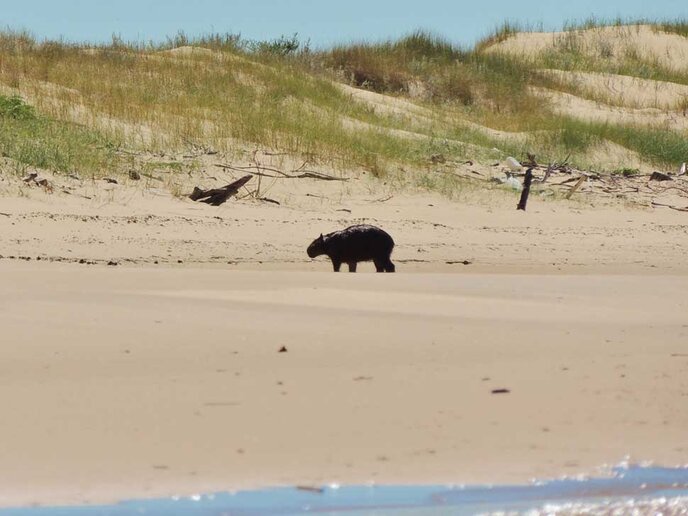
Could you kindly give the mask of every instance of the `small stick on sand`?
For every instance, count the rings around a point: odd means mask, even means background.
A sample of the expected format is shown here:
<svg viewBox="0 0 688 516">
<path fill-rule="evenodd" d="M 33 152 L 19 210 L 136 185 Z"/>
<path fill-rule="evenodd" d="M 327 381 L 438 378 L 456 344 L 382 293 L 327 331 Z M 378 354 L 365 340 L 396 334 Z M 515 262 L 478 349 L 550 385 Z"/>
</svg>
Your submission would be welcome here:
<svg viewBox="0 0 688 516">
<path fill-rule="evenodd" d="M 566 199 L 570 199 L 573 194 L 577 191 L 586 179 L 586 176 L 581 176 L 566 196 Z"/>
</svg>

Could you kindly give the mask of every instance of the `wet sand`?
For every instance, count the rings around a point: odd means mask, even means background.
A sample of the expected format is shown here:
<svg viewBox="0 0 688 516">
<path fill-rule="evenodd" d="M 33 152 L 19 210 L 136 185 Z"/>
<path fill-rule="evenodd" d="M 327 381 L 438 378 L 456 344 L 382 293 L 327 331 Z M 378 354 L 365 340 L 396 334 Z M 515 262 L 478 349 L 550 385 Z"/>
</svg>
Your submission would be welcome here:
<svg viewBox="0 0 688 516">
<path fill-rule="evenodd" d="M 625 455 L 666 465 L 687 463 L 688 393 L 688 276 L 668 275 L 418 273 L 389 275 L 181 268 L 136 268 L 5 262 L 0 262 L 0 374 L 3 423 L 0 427 L 0 504 L 5 505 L 40 503 L 77 503 L 283 485 L 338 483 L 504 483 L 594 471 L 597 466 L 619 462 Z"/>
</svg>

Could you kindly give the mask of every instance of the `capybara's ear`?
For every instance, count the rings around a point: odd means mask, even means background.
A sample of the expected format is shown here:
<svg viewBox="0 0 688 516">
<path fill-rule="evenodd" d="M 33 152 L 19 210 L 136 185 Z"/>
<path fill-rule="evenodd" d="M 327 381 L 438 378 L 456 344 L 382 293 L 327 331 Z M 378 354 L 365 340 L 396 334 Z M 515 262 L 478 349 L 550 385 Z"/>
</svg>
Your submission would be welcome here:
<svg viewBox="0 0 688 516">
<path fill-rule="evenodd" d="M 324 239 L 322 232 L 319 238 L 321 239 L 319 240 L 324 240 Z"/>
</svg>

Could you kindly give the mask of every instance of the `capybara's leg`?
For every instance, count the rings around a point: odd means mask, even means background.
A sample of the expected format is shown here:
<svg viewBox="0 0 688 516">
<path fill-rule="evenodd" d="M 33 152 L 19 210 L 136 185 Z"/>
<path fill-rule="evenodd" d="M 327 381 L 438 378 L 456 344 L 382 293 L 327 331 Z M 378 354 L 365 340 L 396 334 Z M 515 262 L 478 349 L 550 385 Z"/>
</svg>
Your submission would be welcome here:
<svg viewBox="0 0 688 516">
<path fill-rule="evenodd" d="M 355 273 L 357 268 L 357 262 L 348 262 L 349 272 L 351 273 Z"/>
<path fill-rule="evenodd" d="M 385 267 L 385 271 L 389 273 L 394 273 L 395 271 L 395 266 L 390 259 L 388 262 Z"/>
<path fill-rule="evenodd" d="M 376 266 L 376 271 L 379 273 L 385 272 L 386 268 L 385 262 L 383 261 L 378 260 L 374 260 L 375 268 Z"/>
<path fill-rule="evenodd" d="M 341 267 L 341 262 L 336 260 L 332 259 L 332 263 L 334 271 L 335 272 L 339 272 Z"/>
</svg>

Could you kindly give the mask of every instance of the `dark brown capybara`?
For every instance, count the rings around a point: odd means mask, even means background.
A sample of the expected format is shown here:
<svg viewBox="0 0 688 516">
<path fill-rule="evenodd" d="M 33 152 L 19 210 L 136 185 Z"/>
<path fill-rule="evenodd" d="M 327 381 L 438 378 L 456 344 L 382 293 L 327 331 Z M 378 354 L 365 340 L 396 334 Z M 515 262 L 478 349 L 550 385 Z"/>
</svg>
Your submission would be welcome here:
<svg viewBox="0 0 688 516">
<path fill-rule="evenodd" d="M 331 260 L 335 272 L 339 272 L 342 263 L 347 263 L 350 272 L 356 272 L 357 263 L 363 261 L 373 261 L 378 272 L 395 272 L 395 267 L 390 258 L 395 244 L 391 236 L 380 228 L 370 225 L 363 224 L 352 226 L 342 230 L 322 235 L 311 243 L 307 249 L 308 256 L 312 258 L 326 254 Z"/>
</svg>

